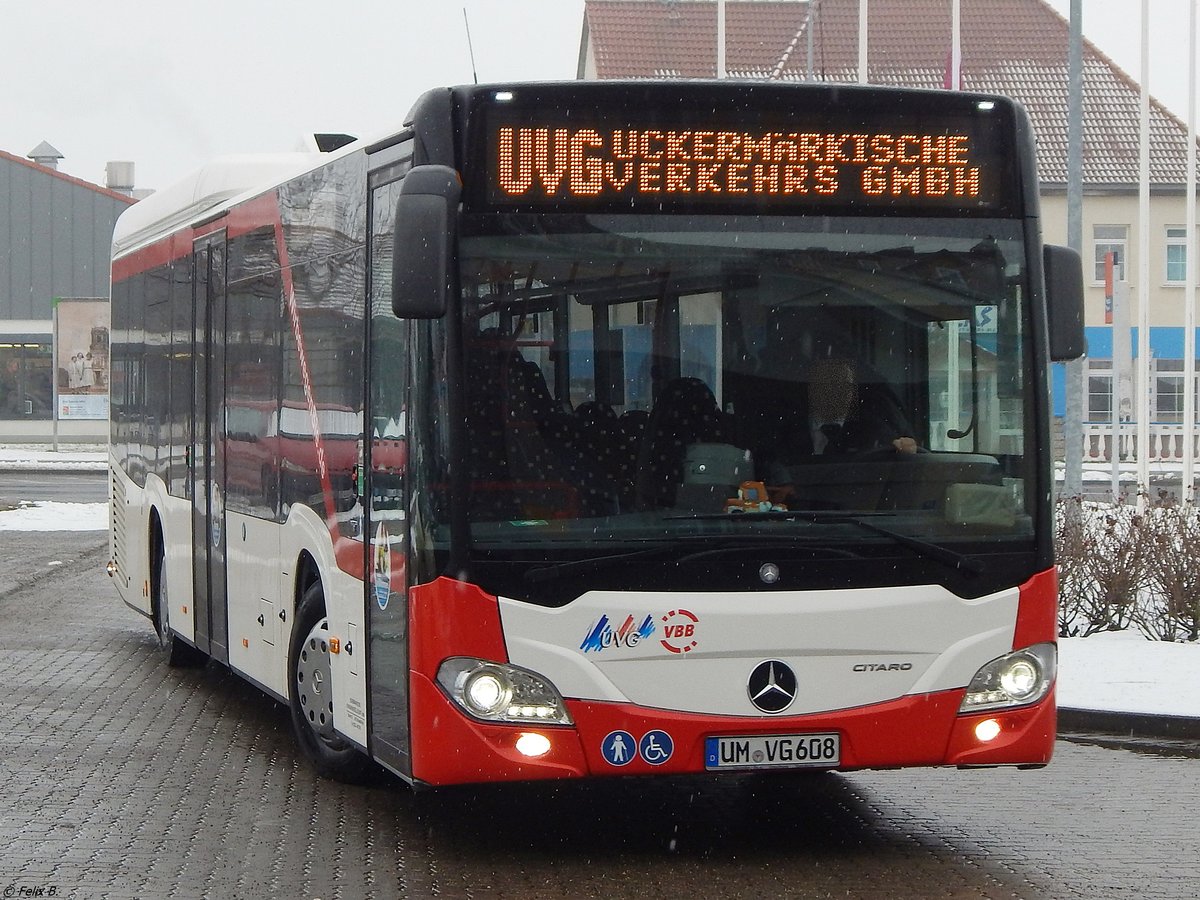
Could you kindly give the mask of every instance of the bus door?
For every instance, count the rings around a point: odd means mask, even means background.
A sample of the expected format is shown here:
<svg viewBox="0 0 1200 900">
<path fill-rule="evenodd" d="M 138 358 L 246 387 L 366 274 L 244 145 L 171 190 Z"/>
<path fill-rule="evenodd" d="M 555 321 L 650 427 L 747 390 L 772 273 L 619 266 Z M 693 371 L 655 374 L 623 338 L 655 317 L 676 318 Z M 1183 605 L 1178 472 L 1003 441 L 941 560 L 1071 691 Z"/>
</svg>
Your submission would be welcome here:
<svg viewBox="0 0 1200 900">
<path fill-rule="evenodd" d="M 413 322 L 396 318 L 391 311 L 391 269 L 394 220 L 401 179 L 411 164 L 411 140 L 380 151 L 371 163 L 369 212 L 370 230 L 369 255 L 370 289 L 368 413 L 367 418 L 367 476 L 364 487 L 369 520 L 367 526 L 367 584 L 369 747 L 372 756 L 402 776 L 411 775 L 408 700 L 407 590 L 409 585 L 410 541 L 408 514 L 414 479 L 408 468 L 408 437 L 411 412 L 410 372 L 413 366 Z"/>
<path fill-rule="evenodd" d="M 224 507 L 224 419 L 225 397 L 224 344 L 226 298 L 225 287 L 225 234 L 223 230 L 196 241 L 193 253 L 193 376 L 194 394 L 189 425 L 190 445 L 188 477 L 192 502 L 193 588 L 196 645 L 219 661 L 228 662 L 228 643 L 225 512 Z"/>
</svg>

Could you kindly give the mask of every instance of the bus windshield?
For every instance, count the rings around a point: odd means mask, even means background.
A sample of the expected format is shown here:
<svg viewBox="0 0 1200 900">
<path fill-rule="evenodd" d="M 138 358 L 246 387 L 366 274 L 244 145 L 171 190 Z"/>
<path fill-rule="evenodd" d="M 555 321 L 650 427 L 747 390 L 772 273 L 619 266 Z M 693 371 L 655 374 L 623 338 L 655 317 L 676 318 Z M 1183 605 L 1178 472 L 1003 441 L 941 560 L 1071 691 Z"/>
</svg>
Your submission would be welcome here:
<svg viewBox="0 0 1200 900">
<path fill-rule="evenodd" d="M 550 559 L 714 535 L 835 537 L 886 544 L 878 529 L 933 545 L 988 551 L 1032 544 L 1033 518 L 1024 498 L 1034 476 L 1033 431 L 1025 381 L 1031 366 L 1023 234 L 1018 220 L 908 217 L 557 215 L 504 214 L 466 217 L 461 248 L 471 544 L 483 553 L 534 545 Z"/>
</svg>

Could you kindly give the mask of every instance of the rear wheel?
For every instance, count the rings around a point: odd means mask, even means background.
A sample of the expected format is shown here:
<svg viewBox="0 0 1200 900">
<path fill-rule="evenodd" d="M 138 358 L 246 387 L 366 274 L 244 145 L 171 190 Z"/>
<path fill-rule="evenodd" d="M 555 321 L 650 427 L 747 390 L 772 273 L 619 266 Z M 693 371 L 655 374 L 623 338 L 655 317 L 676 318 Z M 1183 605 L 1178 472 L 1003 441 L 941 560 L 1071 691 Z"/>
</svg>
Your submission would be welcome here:
<svg viewBox="0 0 1200 900">
<path fill-rule="evenodd" d="M 192 646 L 172 632 L 170 625 L 171 604 L 167 584 L 165 549 L 160 539 L 156 543 L 155 562 L 153 572 L 154 596 L 154 623 L 159 646 L 165 655 L 169 666 L 174 667 L 187 667 L 203 665 L 208 659 L 201 651 Z"/>
<path fill-rule="evenodd" d="M 333 726 L 333 705 L 328 623 L 321 584 L 317 581 L 305 591 L 298 609 L 289 654 L 289 671 L 291 675 L 290 703 L 293 726 L 298 743 L 321 776 L 344 782 L 359 783 L 372 779 L 376 769 L 369 758 L 335 732 Z"/>
</svg>

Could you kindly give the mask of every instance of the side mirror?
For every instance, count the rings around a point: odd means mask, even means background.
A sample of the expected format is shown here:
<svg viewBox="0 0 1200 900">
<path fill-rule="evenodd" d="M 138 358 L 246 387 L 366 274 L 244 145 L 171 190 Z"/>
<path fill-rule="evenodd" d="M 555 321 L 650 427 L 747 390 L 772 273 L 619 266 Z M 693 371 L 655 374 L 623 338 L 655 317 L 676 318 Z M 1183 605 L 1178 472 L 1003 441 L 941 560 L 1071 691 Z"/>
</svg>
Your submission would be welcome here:
<svg viewBox="0 0 1200 900">
<path fill-rule="evenodd" d="M 453 168 L 437 165 L 414 167 L 402 181 L 396 210 L 392 266 L 392 307 L 396 316 L 404 318 L 438 318 L 445 313 L 454 275 L 458 204 L 461 196 L 461 180 Z"/>
<path fill-rule="evenodd" d="M 1074 250 L 1065 246 L 1045 245 L 1044 250 L 1044 271 L 1051 360 L 1057 362 L 1073 360 L 1083 356 L 1086 351 L 1084 332 L 1084 297 L 1081 256 Z"/>
</svg>

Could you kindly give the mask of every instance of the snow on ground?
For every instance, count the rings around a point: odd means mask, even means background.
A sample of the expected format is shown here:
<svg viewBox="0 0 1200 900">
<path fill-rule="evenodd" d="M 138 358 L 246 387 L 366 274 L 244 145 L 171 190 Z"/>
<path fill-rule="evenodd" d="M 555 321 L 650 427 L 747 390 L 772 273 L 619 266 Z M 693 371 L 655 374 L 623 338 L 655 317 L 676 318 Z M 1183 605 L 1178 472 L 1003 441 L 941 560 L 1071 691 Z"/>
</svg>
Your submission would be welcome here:
<svg viewBox="0 0 1200 900">
<path fill-rule="evenodd" d="M 1057 701 L 1064 708 L 1183 716 L 1200 718 L 1200 644 L 1151 641 L 1135 631 L 1101 633 L 1087 638 L 1061 639 Z"/>
<path fill-rule="evenodd" d="M 31 502 L 23 501 L 17 509 L 0 511 L 0 531 L 102 531 L 108 529 L 108 503 L 70 503 L 46 501 Z"/>
<path fill-rule="evenodd" d="M 0 444 L 0 469 L 104 470 L 107 464 L 108 456 L 106 448 L 101 445 L 72 445 L 62 444 L 57 451 L 46 445 L 34 444 Z"/>
</svg>

